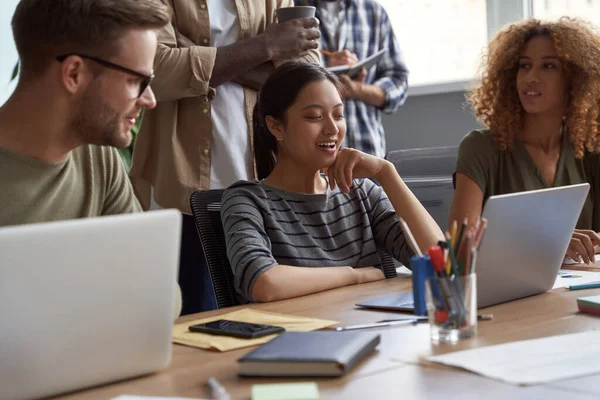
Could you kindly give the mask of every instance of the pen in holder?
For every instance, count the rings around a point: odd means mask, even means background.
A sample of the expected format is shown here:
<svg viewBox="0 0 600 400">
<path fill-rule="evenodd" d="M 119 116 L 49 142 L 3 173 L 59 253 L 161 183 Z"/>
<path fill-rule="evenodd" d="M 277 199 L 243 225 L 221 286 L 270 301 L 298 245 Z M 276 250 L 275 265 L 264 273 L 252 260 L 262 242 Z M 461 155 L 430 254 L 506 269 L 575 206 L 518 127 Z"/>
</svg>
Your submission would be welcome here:
<svg viewBox="0 0 600 400">
<path fill-rule="evenodd" d="M 477 292 L 475 268 L 477 249 L 487 225 L 487 221 L 483 219 L 468 229 L 466 219 L 457 232 L 456 221 L 452 226 L 449 232 L 445 234 L 446 240 L 438 242 L 438 246 L 432 246 L 428 251 L 433 271 L 433 275 L 427 278 L 425 288 L 426 307 L 431 329 L 431 338 L 433 342 L 455 343 L 461 339 L 475 336 L 477 332 Z M 417 301 L 415 297 L 415 306 Z"/>
<path fill-rule="evenodd" d="M 471 275 L 456 277 L 434 276 L 427 279 L 426 296 L 427 312 L 430 324 L 432 342 L 455 343 L 462 339 L 477 336 L 477 305 L 476 274 Z M 437 300 L 434 292 L 442 292 L 442 302 Z M 463 292 L 458 292 L 456 282 L 460 283 Z"/>
<path fill-rule="evenodd" d="M 426 316 L 427 312 L 425 296 L 425 288 L 427 279 L 434 275 L 429 255 L 428 254 L 421 256 L 413 256 L 410 260 L 410 265 L 412 272 L 412 283 L 413 293 L 414 313 L 415 315 Z"/>
</svg>

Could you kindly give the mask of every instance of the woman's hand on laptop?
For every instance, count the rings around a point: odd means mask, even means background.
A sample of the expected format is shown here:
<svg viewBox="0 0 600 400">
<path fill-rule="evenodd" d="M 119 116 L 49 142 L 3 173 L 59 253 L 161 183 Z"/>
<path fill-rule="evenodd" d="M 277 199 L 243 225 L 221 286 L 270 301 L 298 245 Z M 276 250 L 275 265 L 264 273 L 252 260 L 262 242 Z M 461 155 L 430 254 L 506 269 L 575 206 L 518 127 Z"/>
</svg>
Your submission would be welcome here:
<svg viewBox="0 0 600 400">
<path fill-rule="evenodd" d="M 575 229 L 572 237 L 570 241 L 566 256 L 574 260 L 583 262 L 584 264 L 594 263 L 595 261 L 596 246 L 600 245 L 600 235 L 596 232 L 592 230 Z"/>
<path fill-rule="evenodd" d="M 387 164 L 394 168 L 392 164 L 381 158 L 364 153 L 355 149 L 347 148 L 343 148 L 337 155 L 334 163 L 327 169 L 327 173 L 331 190 L 337 185 L 343 193 L 348 193 L 352 184 L 352 179 L 369 178 L 373 178 L 378 179 L 378 175 L 385 172 Z"/>
</svg>

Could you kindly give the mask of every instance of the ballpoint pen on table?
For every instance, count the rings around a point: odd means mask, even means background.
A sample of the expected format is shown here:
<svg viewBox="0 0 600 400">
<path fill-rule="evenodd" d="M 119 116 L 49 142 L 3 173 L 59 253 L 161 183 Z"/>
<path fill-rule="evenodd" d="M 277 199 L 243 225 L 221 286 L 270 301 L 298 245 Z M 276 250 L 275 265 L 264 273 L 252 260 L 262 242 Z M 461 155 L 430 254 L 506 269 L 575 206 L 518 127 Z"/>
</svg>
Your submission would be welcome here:
<svg viewBox="0 0 600 400">
<path fill-rule="evenodd" d="M 335 328 L 336 331 L 345 331 L 352 330 L 365 329 L 390 326 L 406 324 L 409 325 L 416 325 L 419 321 L 419 319 L 411 318 L 410 319 L 394 320 L 395 321 L 381 322 L 364 324 L 356 325 L 344 326 Z"/>
<path fill-rule="evenodd" d="M 225 388 L 213 377 L 209 377 L 207 383 L 210 389 L 211 393 L 211 398 L 214 400 L 230 400 L 231 398 L 229 394 Z"/>
<path fill-rule="evenodd" d="M 596 282 L 589 282 L 591 283 L 581 284 L 568 286 L 566 287 L 570 290 L 579 290 L 595 288 L 600 288 L 600 281 Z"/>
<path fill-rule="evenodd" d="M 480 321 L 485 321 L 492 320 L 493 318 L 493 314 L 479 314 L 477 318 L 479 322 Z M 420 317 L 414 316 L 416 317 L 410 317 L 417 319 L 421 322 L 422 321 L 427 321 L 429 317 Z M 384 320 L 378 322 L 386 322 L 399 321 L 403 321 L 406 319 L 387 319 L 389 320 Z"/>
</svg>

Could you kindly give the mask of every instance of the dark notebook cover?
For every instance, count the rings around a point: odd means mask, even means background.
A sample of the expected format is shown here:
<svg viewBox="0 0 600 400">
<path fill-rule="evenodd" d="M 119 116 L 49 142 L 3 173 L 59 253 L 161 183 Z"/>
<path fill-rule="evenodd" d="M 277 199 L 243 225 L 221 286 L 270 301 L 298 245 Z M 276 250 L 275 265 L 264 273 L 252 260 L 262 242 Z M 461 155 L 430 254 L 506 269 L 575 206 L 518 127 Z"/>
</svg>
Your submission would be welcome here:
<svg viewBox="0 0 600 400">
<path fill-rule="evenodd" d="M 372 352 L 380 342 L 380 335 L 375 333 L 354 332 L 314 331 L 316 332 L 284 332 L 278 337 L 247 354 L 239 360 L 240 366 L 240 375 L 251 376 L 340 376 L 347 372 Z"/>
</svg>

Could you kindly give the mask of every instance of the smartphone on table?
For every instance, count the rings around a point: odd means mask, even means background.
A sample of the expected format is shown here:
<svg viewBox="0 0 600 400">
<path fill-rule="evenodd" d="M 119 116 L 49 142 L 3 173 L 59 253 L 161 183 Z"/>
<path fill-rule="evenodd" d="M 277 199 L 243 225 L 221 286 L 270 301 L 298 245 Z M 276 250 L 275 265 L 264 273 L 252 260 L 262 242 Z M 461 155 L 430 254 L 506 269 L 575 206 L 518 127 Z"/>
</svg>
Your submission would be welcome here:
<svg viewBox="0 0 600 400">
<path fill-rule="evenodd" d="M 211 334 L 237 337 L 242 338 L 256 338 L 268 335 L 285 331 L 283 327 L 259 324 L 250 323 L 226 320 L 217 320 L 211 322 L 189 326 L 189 331 L 194 332 L 198 332 Z"/>
</svg>

